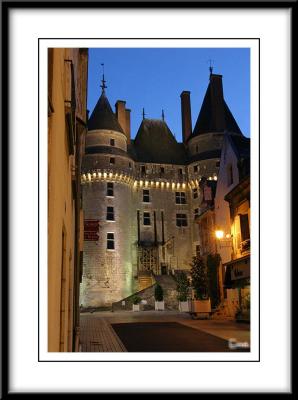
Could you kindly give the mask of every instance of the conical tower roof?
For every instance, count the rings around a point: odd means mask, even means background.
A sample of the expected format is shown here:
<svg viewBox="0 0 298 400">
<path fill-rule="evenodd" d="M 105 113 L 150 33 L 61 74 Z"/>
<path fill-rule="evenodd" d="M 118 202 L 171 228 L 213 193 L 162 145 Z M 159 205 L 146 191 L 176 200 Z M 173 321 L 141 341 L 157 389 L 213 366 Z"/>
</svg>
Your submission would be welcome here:
<svg viewBox="0 0 298 400">
<path fill-rule="evenodd" d="M 109 130 L 113 130 L 119 132 L 124 133 L 114 113 L 106 96 L 104 91 L 103 91 L 90 117 L 88 121 L 88 131 L 95 130 L 104 129 Z"/>
<path fill-rule="evenodd" d="M 239 127 L 227 105 L 224 99 L 222 83 L 222 76 L 220 75 L 210 74 L 210 80 L 202 105 L 201 109 L 194 128 L 193 133 L 189 136 L 191 138 L 201 134 L 213 132 L 222 132 L 226 131 L 242 135 L 242 133 Z"/>
</svg>

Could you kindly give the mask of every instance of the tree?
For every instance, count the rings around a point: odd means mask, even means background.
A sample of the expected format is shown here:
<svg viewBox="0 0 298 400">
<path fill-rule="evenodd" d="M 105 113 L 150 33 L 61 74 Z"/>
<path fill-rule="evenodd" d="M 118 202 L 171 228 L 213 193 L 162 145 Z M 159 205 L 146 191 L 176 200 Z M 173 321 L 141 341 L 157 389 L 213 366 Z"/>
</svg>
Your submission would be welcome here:
<svg viewBox="0 0 298 400">
<path fill-rule="evenodd" d="M 178 295 L 177 297 L 178 301 L 183 302 L 187 301 L 187 299 L 189 291 L 190 283 L 185 272 L 184 271 L 180 271 L 176 276 L 177 285 L 177 289 Z"/>
<path fill-rule="evenodd" d="M 220 262 L 221 259 L 219 254 L 208 254 L 207 259 L 207 267 L 208 285 L 208 289 L 209 295 L 211 299 L 211 304 L 213 308 L 217 307 L 220 301 L 219 289 L 218 278 L 218 269 Z"/>
<path fill-rule="evenodd" d="M 163 290 L 162 288 L 158 283 L 155 288 L 155 299 L 158 303 L 159 302 L 163 301 Z"/>
<path fill-rule="evenodd" d="M 192 260 L 191 267 L 191 273 L 190 271 L 192 282 L 192 286 L 194 290 L 196 300 L 202 300 L 207 298 L 208 294 L 208 282 L 207 275 L 206 266 L 202 257 L 200 256 L 194 256 Z"/>
</svg>

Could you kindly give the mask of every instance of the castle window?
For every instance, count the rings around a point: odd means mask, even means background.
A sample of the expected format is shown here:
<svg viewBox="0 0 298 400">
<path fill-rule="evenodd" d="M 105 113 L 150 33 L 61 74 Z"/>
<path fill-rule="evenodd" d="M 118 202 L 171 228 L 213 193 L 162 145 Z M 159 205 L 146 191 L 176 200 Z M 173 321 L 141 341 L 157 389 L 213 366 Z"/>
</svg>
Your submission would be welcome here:
<svg viewBox="0 0 298 400">
<path fill-rule="evenodd" d="M 107 233 L 107 249 L 110 250 L 114 250 L 115 248 L 114 233 Z"/>
<path fill-rule="evenodd" d="M 232 185 L 233 183 L 233 168 L 231 164 L 230 163 L 227 167 L 227 182 L 228 186 Z"/>
<path fill-rule="evenodd" d="M 193 199 L 197 199 L 198 197 L 198 189 L 196 188 L 195 187 L 192 191 L 193 195 Z"/>
<path fill-rule="evenodd" d="M 196 153 L 198 153 L 199 147 L 198 149 L 198 145 L 196 145 L 195 148 Z"/>
<path fill-rule="evenodd" d="M 150 193 L 148 189 L 144 189 L 143 192 L 143 202 L 149 203 L 150 201 Z"/>
<path fill-rule="evenodd" d="M 111 165 L 115 164 L 115 158 L 113 157 L 110 158 L 110 163 Z"/>
<path fill-rule="evenodd" d="M 198 217 L 199 213 L 199 209 L 197 208 L 195 208 L 194 211 L 194 218 Z"/>
<path fill-rule="evenodd" d="M 150 212 L 144 212 L 143 215 L 143 225 L 151 226 L 149 225 L 151 225 Z"/>
<path fill-rule="evenodd" d="M 195 174 L 197 171 L 198 173 L 198 165 L 196 165 L 193 167 L 194 169 Z"/>
<path fill-rule="evenodd" d="M 177 192 L 175 193 L 176 199 L 176 204 L 186 204 L 186 193 L 184 192 Z"/>
<path fill-rule="evenodd" d="M 187 226 L 187 216 L 186 214 L 182 214 L 178 213 L 180 214 L 176 214 L 176 226 L 178 227 Z"/>
<path fill-rule="evenodd" d="M 105 195 L 113 197 L 114 195 L 114 184 L 111 182 L 107 182 L 107 194 Z"/>
<path fill-rule="evenodd" d="M 165 168 L 164 167 L 160 167 L 160 173 L 163 174 L 164 174 L 165 170 Z"/>
<path fill-rule="evenodd" d="M 141 173 L 144 174 L 146 173 L 146 168 L 143 164 L 141 167 Z"/>
<path fill-rule="evenodd" d="M 196 256 L 200 256 L 201 251 L 200 246 L 201 245 L 196 245 Z"/>
<path fill-rule="evenodd" d="M 220 161 L 216 161 L 216 167 L 219 168 L 220 166 Z"/>
<path fill-rule="evenodd" d="M 129 167 L 131 170 L 132 167 L 131 162 L 129 162 Z"/>
<path fill-rule="evenodd" d="M 180 168 L 179 168 L 178 172 L 179 170 L 179 175 L 182 175 L 183 174 L 183 170 L 184 169 Z"/>
<path fill-rule="evenodd" d="M 115 220 L 114 217 L 114 207 L 112 207 L 108 206 L 107 209 L 106 219 L 110 221 L 114 221 Z"/>
<path fill-rule="evenodd" d="M 111 146 L 115 146 L 115 139 L 110 139 L 110 144 Z"/>
</svg>

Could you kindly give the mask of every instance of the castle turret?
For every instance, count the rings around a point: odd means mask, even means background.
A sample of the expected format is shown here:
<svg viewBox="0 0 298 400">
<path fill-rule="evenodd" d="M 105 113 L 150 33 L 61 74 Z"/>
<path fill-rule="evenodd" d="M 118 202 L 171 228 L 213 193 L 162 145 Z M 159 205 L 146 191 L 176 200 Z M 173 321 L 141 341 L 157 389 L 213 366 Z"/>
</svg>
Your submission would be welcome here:
<svg viewBox="0 0 298 400">
<path fill-rule="evenodd" d="M 83 269 L 80 302 L 84 307 L 96 307 L 111 306 L 112 303 L 125 297 L 133 292 L 134 278 L 133 264 L 134 265 L 131 242 L 136 241 L 136 233 L 133 228 L 131 214 L 133 208 L 132 193 L 134 162 L 127 152 L 128 137 L 127 132 L 125 102 L 118 102 L 116 107 L 118 119 L 112 109 L 105 92 L 105 82 L 103 78 L 102 85 L 102 93 L 88 121 L 88 132 L 86 136 L 86 147 L 82 165 L 83 203 L 85 226 Z"/>
</svg>

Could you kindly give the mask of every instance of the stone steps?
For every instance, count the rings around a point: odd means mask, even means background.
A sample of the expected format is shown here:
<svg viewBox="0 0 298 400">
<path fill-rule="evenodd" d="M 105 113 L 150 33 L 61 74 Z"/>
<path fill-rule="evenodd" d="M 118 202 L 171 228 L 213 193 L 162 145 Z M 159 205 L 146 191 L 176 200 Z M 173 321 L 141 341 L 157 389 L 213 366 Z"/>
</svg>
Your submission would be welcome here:
<svg viewBox="0 0 298 400">
<path fill-rule="evenodd" d="M 133 298 L 138 295 L 141 299 L 146 301 L 146 304 L 140 304 L 140 310 L 151 310 L 155 308 L 155 303 L 154 292 L 156 284 L 159 284 L 163 289 L 164 294 L 165 310 L 178 310 L 178 304 L 176 287 L 176 283 L 173 277 L 168 275 L 155 275 L 154 279 L 156 283 L 137 292 L 117 302 L 113 303 L 112 308 L 113 311 L 120 310 L 132 310 Z"/>
</svg>

